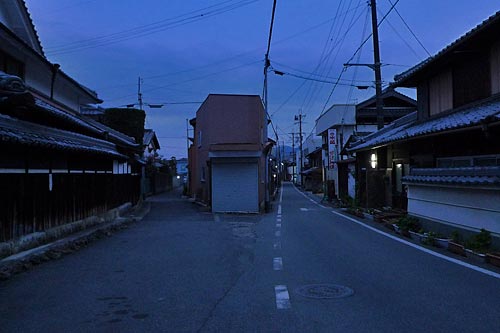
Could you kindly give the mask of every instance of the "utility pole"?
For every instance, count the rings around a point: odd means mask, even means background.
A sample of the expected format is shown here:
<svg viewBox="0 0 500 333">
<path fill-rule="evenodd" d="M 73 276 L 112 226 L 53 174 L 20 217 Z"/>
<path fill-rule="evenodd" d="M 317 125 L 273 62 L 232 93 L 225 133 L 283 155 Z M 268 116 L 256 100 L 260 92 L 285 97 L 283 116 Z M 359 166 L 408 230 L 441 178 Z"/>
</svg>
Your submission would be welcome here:
<svg viewBox="0 0 500 333">
<path fill-rule="evenodd" d="M 295 183 L 295 178 L 296 162 L 295 145 L 295 132 L 290 133 L 292 134 L 292 182 Z"/>
<path fill-rule="evenodd" d="M 376 99 L 377 126 L 379 130 L 384 127 L 384 121 L 383 106 L 381 82 L 381 66 L 379 48 L 378 27 L 376 5 L 376 0 L 372 0 L 370 1 L 372 20 L 372 31 L 374 54 L 374 66 L 373 68 L 375 72 Z"/>
<path fill-rule="evenodd" d="M 271 45 L 272 33 L 273 29 L 276 6 L 276 0 L 274 0 L 273 3 L 272 13 L 269 34 L 267 46 L 267 51 L 265 55 L 264 76 L 263 98 L 265 114 L 264 115 L 264 126 L 267 126 L 268 116 L 268 70 L 270 66 L 269 54 Z M 267 155 L 265 161 L 265 207 L 266 213 L 270 208 L 270 188 L 269 184 L 270 180 L 269 169 L 269 155 Z"/>
<path fill-rule="evenodd" d="M 187 148 L 187 154 L 189 158 L 189 149 L 190 145 L 189 140 L 189 119 L 186 118 L 186 132 Z"/>
<path fill-rule="evenodd" d="M 138 102 L 140 110 L 143 110 L 143 104 L 141 88 L 141 79 L 142 78 L 138 77 Z"/>
<path fill-rule="evenodd" d="M 300 149 L 299 147 L 300 153 L 300 171 L 302 174 L 303 166 L 303 147 L 302 142 L 303 142 L 302 123 L 302 118 L 305 117 L 301 113 L 297 116 L 295 116 L 295 121 L 298 121 L 299 123 L 299 127 Z M 301 180 L 300 185 L 302 185 L 302 175 L 300 178 Z"/>
<path fill-rule="evenodd" d="M 372 35 L 374 54 L 374 63 L 370 64 L 362 63 L 364 64 L 348 63 L 344 64 L 345 67 L 356 66 L 365 66 L 371 68 L 375 73 L 376 102 L 376 109 L 377 125 L 378 129 L 384 128 L 384 115 L 382 93 L 381 63 L 380 58 L 379 44 L 377 15 L 376 8 L 376 0 L 370 0 L 371 13 L 372 17 Z"/>
</svg>

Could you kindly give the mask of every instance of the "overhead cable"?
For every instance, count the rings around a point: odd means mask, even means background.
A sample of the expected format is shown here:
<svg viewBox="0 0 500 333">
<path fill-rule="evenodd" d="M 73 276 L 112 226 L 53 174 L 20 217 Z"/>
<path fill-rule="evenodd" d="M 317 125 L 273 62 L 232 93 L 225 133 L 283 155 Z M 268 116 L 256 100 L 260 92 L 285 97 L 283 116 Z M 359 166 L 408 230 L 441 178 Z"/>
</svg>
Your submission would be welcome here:
<svg viewBox="0 0 500 333">
<path fill-rule="evenodd" d="M 145 36 L 174 28 L 202 20 L 231 11 L 256 2 L 260 0 L 242 0 L 235 3 L 227 5 L 213 10 L 182 18 L 188 14 L 183 14 L 175 17 L 156 22 L 115 33 L 66 44 L 58 48 L 48 49 L 47 53 L 53 55 L 64 54 L 114 44 L 120 42 Z M 230 1 L 224 1 L 224 2 L 204 8 L 205 9 L 217 6 L 228 2 Z M 201 10 L 197 10 L 193 12 L 198 12 Z"/>
<path fill-rule="evenodd" d="M 397 8 L 394 7 L 394 9 L 397 14 L 404 24 L 408 30 L 419 44 L 425 51 L 430 58 L 431 56 L 430 52 L 425 48 L 425 47 L 419 39 L 406 22 L 397 9 Z M 390 0 L 388 0 L 391 4 L 392 6 L 392 1 Z"/>
</svg>

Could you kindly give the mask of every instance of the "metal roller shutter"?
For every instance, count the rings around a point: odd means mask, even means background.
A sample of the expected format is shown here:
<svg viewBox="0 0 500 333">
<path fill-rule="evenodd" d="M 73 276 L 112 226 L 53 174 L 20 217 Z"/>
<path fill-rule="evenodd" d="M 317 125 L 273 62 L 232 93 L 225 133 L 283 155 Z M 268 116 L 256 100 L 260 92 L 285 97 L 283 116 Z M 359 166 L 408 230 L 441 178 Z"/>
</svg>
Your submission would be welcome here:
<svg viewBox="0 0 500 333">
<path fill-rule="evenodd" d="M 247 163 L 216 163 L 212 164 L 212 212 L 243 212 L 258 213 L 259 209 L 258 196 L 259 198 L 258 187 L 258 166 L 257 162 Z"/>
</svg>

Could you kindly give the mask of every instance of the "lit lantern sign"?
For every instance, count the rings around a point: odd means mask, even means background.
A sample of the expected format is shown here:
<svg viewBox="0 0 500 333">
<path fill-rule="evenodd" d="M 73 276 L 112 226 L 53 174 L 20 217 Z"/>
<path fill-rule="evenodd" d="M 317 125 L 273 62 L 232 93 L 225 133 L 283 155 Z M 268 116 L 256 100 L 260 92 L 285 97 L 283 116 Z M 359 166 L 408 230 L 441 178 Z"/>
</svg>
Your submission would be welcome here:
<svg viewBox="0 0 500 333">
<path fill-rule="evenodd" d="M 373 169 L 375 169 L 377 166 L 377 155 L 374 153 L 372 153 L 370 157 L 370 164 Z"/>
<path fill-rule="evenodd" d="M 336 167 L 336 141 L 337 133 L 336 129 L 328 129 L 328 161 L 329 169 L 335 169 Z"/>
</svg>

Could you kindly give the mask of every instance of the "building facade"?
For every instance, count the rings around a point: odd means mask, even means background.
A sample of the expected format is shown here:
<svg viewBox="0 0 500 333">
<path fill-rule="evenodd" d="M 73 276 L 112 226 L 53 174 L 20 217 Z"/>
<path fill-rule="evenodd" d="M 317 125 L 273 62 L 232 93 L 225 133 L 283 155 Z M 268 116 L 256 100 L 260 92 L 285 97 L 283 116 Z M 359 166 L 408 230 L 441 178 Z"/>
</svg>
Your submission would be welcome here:
<svg viewBox="0 0 500 333">
<path fill-rule="evenodd" d="M 269 180 L 270 176 L 269 155 L 272 145 L 267 136 L 267 118 L 260 97 L 256 95 L 228 95 L 210 94 L 197 111 L 196 118 L 189 121 L 194 129 L 194 136 L 189 153 L 190 188 L 192 197 L 210 206 L 214 212 L 247 212 L 256 213 L 263 210 L 269 202 Z"/>
<path fill-rule="evenodd" d="M 477 231 L 482 227 L 498 235 L 500 231 L 500 44 L 498 37 L 500 30 L 500 13 L 497 13 L 435 55 L 407 71 L 395 77 L 395 86 L 417 88 L 418 111 L 399 120 L 352 145 L 358 159 L 358 175 L 361 180 L 360 197 L 363 204 L 369 207 L 392 206 L 407 209 L 408 213 L 443 226 Z"/>
<path fill-rule="evenodd" d="M 63 72 L 59 65 L 50 63 L 45 57 L 24 0 L 0 1 L 0 75 L 0 150 L 2 154 L 0 161 L 0 182 L 2 186 L 0 193 L 0 243 L 12 241 L 29 234 L 36 234 L 102 213 L 128 202 L 136 202 L 140 194 L 140 168 L 135 164 L 141 149 L 134 139 L 92 120 L 84 118 L 80 113 L 81 106 L 102 103 L 96 93 L 80 84 Z"/>
</svg>

